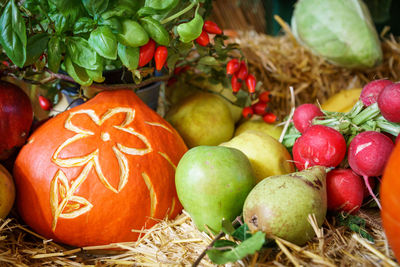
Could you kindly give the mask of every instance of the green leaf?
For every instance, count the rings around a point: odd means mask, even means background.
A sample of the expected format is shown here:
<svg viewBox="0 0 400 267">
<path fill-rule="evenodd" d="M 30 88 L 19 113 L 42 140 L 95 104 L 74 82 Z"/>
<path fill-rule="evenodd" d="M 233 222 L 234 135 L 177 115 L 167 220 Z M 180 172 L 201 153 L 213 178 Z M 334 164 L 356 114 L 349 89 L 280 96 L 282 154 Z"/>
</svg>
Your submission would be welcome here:
<svg viewBox="0 0 400 267">
<path fill-rule="evenodd" d="M 365 220 L 357 216 L 348 214 L 345 215 L 341 213 L 337 215 L 337 218 L 340 226 L 346 226 L 351 230 L 357 233 L 358 233 L 364 238 L 370 241 L 370 242 L 374 243 L 374 240 L 372 236 L 367 232 L 365 228 L 366 224 Z"/>
<path fill-rule="evenodd" d="M 139 20 L 142 26 L 149 35 L 156 43 L 160 45 L 166 46 L 168 45 L 170 40 L 168 32 L 160 22 L 156 20 L 151 17 L 145 17 Z"/>
<path fill-rule="evenodd" d="M 100 69 L 94 70 L 90 70 L 86 69 L 86 71 L 89 77 L 94 81 L 98 83 L 100 83 L 104 82 L 105 78 L 104 76 L 103 78 L 103 68 L 102 66 L 98 68 Z"/>
<path fill-rule="evenodd" d="M 229 235 L 233 235 L 232 234 L 235 230 L 233 226 L 232 227 L 232 223 L 228 220 L 227 221 L 224 217 L 224 219 L 222 219 L 222 228 L 221 228 L 224 233 Z"/>
<path fill-rule="evenodd" d="M 28 38 L 27 45 L 26 59 L 25 66 L 33 64 L 43 53 L 47 47 L 48 42 L 50 37 L 48 33 L 40 33 L 34 35 Z"/>
<path fill-rule="evenodd" d="M 175 66 L 178 61 L 180 57 L 178 53 L 173 49 L 168 49 L 168 52 L 167 65 L 171 75 L 173 71 L 175 67 Z"/>
<path fill-rule="evenodd" d="M 92 49 L 87 40 L 81 37 L 70 37 L 66 40 L 67 50 L 68 54 L 72 61 L 74 63 L 82 67 L 87 69 L 96 70 L 101 62 L 100 58 L 94 49 Z"/>
<path fill-rule="evenodd" d="M 225 264 L 229 262 L 235 262 L 243 258 L 248 255 L 254 254 L 257 251 L 261 249 L 265 241 L 265 234 L 259 231 L 255 233 L 252 237 L 244 241 L 238 245 L 227 250 L 211 249 L 206 252 L 211 261 L 216 264 Z"/>
<path fill-rule="evenodd" d="M 91 31 L 95 29 L 96 25 L 96 23 L 93 19 L 86 17 L 82 17 L 78 19 L 73 26 L 73 33 L 75 34 L 86 33 Z"/>
<path fill-rule="evenodd" d="M 90 78 L 85 68 L 83 68 L 73 63 L 73 62 L 69 56 L 66 56 L 64 62 L 67 73 L 78 83 L 83 86 L 88 86 L 92 84 L 93 80 L 94 79 Z"/>
<path fill-rule="evenodd" d="M 179 0 L 146 0 L 145 3 L 145 7 L 148 7 L 157 10 L 164 10 L 162 11 L 170 10 L 176 6 L 179 2 Z"/>
<path fill-rule="evenodd" d="M 250 238 L 252 236 L 247 225 L 248 224 L 243 224 L 237 228 L 232 234 L 232 238 L 233 237 L 238 240 L 243 241 Z"/>
<path fill-rule="evenodd" d="M 82 0 L 82 2 L 87 12 L 92 16 L 99 15 L 101 14 L 107 9 L 109 1 L 107 0 Z"/>
<path fill-rule="evenodd" d="M 141 50 L 137 47 L 129 47 L 124 45 L 120 43 L 118 43 L 118 56 L 124 66 L 128 68 L 131 72 L 137 69 L 139 62 L 139 50 Z"/>
<path fill-rule="evenodd" d="M 111 18 L 107 19 L 101 19 L 99 23 L 99 25 L 106 26 L 110 27 L 113 33 L 117 34 L 122 31 L 122 25 L 120 21 L 116 18 Z"/>
<path fill-rule="evenodd" d="M 185 43 L 191 42 L 192 41 L 199 37 L 202 31 L 203 24 L 203 20 L 202 16 L 197 13 L 196 13 L 194 18 L 190 21 L 185 23 L 179 24 L 177 27 L 177 31 L 181 41 Z"/>
<path fill-rule="evenodd" d="M 49 41 L 48 44 L 47 48 L 48 60 L 48 66 L 50 70 L 56 73 L 59 71 L 62 57 L 62 48 L 61 39 L 57 36 L 52 36 Z"/>
<path fill-rule="evenodd" d="M 146 44 L 149 40 L 149 37 L 147 33 L 140 24 L 136 21 L 128 19 L 125 19 L 122 23 L 122 30 L 120 34 L 118 34 L 118 41 L 127 46 L 136 47 L 142 46 Z"/>
<path fill-rule="evenodd" d="M 200 64 L 204 65 L 215 66 L 219 65 L 219 63 L 216 59 L 215 57 L 211 56 L 207 56 L 200 58 L 201 59 L 197 62 Z"/>
<path fill-rule="evenodd" d="M 25 63 L 26 59 L 26 52 L 27 40 L 25 23 L 19 10 L 14 0 L 10 0 L 2 12 L 0 19 L 0 24 L 2 28 L 0 34 L 0 43 L 4 50 L 7 55 L 13 63 L 19 67 L 23 67 Z"/>
<path fill-rule="evenodd" d="M 111 29 L 107 26 L 102 26 L 95 29 L 97 30 L 92 31 L 88 40 L 89 45 L 101 56 L 108 59 L 116 59 L 117 57 L 117 37 L 112 33 Z"/>
<path fill-rule="evenodd" d="M 108 10 L 101 14 L 101 17 L 106 20 L 112 17 L 119 17 L 130 18 L 134 16 L 139 8 L 144 5 L 142 0 L 122 0 L 112 1 L 110 0 L 108 7 Z"/>
<path fill-rule="evenodd" d="M 238 244 L 232 241 L 223 239 L 219 239 L 218 241 L 217 239 L 213 245 L 214 248 L 218 248 L 231 247 L 236 247 Z M 227 248 L 226 250 L 228 250 Z"/>
</svg>

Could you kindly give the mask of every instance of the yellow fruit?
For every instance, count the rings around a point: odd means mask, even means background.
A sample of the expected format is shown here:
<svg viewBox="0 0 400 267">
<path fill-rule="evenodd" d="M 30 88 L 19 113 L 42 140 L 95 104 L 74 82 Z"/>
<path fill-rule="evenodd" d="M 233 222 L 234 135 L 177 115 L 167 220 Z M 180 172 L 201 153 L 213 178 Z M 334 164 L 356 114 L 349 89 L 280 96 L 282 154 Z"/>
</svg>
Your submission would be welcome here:
<svg viewBox="0 0 400 267">
<path fill-rule="evenodd" d="M 0 167 L 0 219 L 2 219 L 6 217 L 9 213 L 13 205 L 15 198 L 15 187 L 13 179 L 8 171 L 1 164 Z"/>
<path fill-rule="evenodd" d="M 362 90 L 362 88 L 353 88 L 355 89 L 342 90 L 339 92 L 333 95 L 324 102 L 321 106 L 322 109 L 326 111 L 339 112 L 347 112 L 351 110 L 354 105 L 359 99 L 360 94 Z"/>
<path fill-rule="evenodd" d="M 270 176 L 286 174 L 294 172 L 294 167 L 291 155 L 285 147 L 275 139 L 269 135 L 263 132 L 255 130 L 248 130 L 226 142 L 220 145 L 223 146 L 239 149 L 241 151 L 247 156 L 253 169 L 256 178 L 258 182 Z"/>
<path fill-rule="evenodd" d="M 250 120 L 246 121 L 239 125 L 235 131 L 234 136 L 236 136 L 246 131 L 251 130 L 258 130 L 263 132 L 271 136 L 277 140 L 279 140 L 281 134 L 283 129 L 282 127 L 267 123 L 260 119 L 255 119 L 257 120 Z"/>
</svg>

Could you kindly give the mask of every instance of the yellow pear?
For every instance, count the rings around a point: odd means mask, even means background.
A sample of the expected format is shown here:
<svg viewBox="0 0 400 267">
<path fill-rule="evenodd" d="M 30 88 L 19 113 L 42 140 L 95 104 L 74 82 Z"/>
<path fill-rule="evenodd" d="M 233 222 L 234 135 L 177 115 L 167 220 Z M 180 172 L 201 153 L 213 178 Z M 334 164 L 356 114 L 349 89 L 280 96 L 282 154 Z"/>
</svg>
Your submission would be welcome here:
<svg viewBox="0 0 400 267">
<path fill-rule="evenodd" d="M 338 112 L 347 112 L 351 110 L 354 105 L 359 99 L 362 88 L 354 88 L 352 89 L 342 90 L 328 98 L 321 106 L 322 109 L 327 111 Z"/>
<path fill-rule="evenodd" d="M 225 146 L 241 150 L 249 159 L 257 180 L 257 183 L 270 176 L 287 174 L 295 171 L 291 156 L 287 149 L 273 137 L 263 132 L 255 130 L 248 130 L 233 138 L 229 141 L 221 144 L 221 146 Z"/>
<path fill-rule="evenodd" d="M 199 92 L 185 98 L 169 110 L 165 117 L 180 134 L 189 148 L 202 145 L 218 145 L 231 139 L 234 131 L 234 122 L 229 108 L 219 96 L 209 93 Z"/>
<path fill-rule="evenodd" d="M 273 137 L 278 141 L 282 132 L 283 128 L 274 124 L 265 123 L 264 121 L 260 119 L 255 119 L 257 120 L 248 120 L 244 122 L 237 127 L 235 131 L 234 136 L 237 136 L 246 131 L 251 130 L 256 130 L 261 131 Z"/>
</svg>

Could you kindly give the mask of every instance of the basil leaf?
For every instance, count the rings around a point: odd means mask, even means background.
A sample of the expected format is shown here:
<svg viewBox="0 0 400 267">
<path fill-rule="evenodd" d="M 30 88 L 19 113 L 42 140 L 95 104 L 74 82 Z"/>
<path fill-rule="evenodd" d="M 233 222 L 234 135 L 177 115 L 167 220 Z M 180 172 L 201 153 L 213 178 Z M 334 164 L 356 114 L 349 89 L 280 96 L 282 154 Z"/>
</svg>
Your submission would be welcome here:
<svg viewBox="0 0 400 267">
<path fill-rule="evenodd" d="M 129 0 L 120 0 L 113 2 L 112 6 L 110 2 L 108 10 L 104 12 L 101 16 L 105 20 L 115 16 L 119 17 L 123 17 L 127 18 L 132 17 L 136 14 L 137 10 L 142 6 L 142 1 L 138 0 L 133 0 L 135 1 Z"/>
<path fill-rule="evenodd" d="M 99 27 L 91 33 L 89 38 L 88 41 L 90 46 L 101 56 L 108 59 L 116 59 L 117 57 L 117 37 L 112 33 L 111 29 L 107 26 L 103 26 Z"/>
<path fill-rule="evenodd" d="M 179 3 L 179 0 L 146 0 L 145 3 L 145 7 L 149 7 L 154 9 L 157 10 L 163 10 L 163 11 L 172 9 L 173 8 Z"/>
<path fill-rule="evenodd" d="M 86 17 L 81 17 L 76 22 L 73 27 L 73 33 L 75 34 L 86 33 L 91 31 L 95 29 L 96 25 L 96 23 L 93 19 Z"/>
<path fill-rule="evenodd" d="M 0 18 L 0 24 L 2 28 L 0 35 L 0 43 L 4 50 L 7 55 L 13 63 L 19 67 L 23 67 L 26 60 L 26 52 L 27 40 L 26 29 L 24 21 L 20 12 L 17 6 L 13 0 L 8 2 Z"/>
<path fill-rule="evenodd" d="M 45 50 L 50 37 L 48 33 L 40 33 L 29 37 L 29 38 L 27 42 L 27 52 L 25 66 L 33 64 L 43 53 Z"/>
<path fill-rule="evenodd" d="M 47 48 L 48 60 L 48 68 L 52 71 L 56 73 L 59 71 L 62 57 L 62 44 L 60 39 L 58 36 L 54 36 L 49 40 Z"/>
<path fill-rule="evenodd" d="M 105 78 L 104 76 L 103 78 L 103 68 L 102 66 L 98 68 L 100 69 L 94 70 L 90 70 L 86 69 L 86 71 L 89 77 L 94 81 L 98 83 L 100 83 L 104 82 Z"/>
<path fill-rule="evenodd" d="M 122 31 L 122 25 L 120 21 L 116 18 L 112 17 L 113 18 L 105 19 L 107 20 L 100 19 L 99 25 L 105 26 L 109 26 L 111 29 L 113 33 L 117 34 Z"/>
<path fill-rule="evenodd" d="M 170 39 L 169 34 L 162 24 L 161 23 L 151 17 L 145 17 L 140 20 L 142 26 L 149 35 L 156 43 L 161 45 L 166 46 L 169 44 Z"/>
<path fill-rule="evenodd" d="M 89 14 L 90 15 L 92 16 L 99 15 L 105 11 L 107 9 L 109 1 L 107 0 L 82 0 L 82 2 L 85 8 Z"/>
<path fill-rule="evenodd" d="M 233 246 L 227 250 L 211 249 L 206 252 L 208 256 L 214 263 L 219 264 L 225 264 L 229 262 L 235 262 L 243 258 L 248 255 L 253 254 L 257 251 L 261 249 L 265 241 L 265 235 L 262 231 L 257 232 L 251 237 L 242 242 L 238 246 Z"/>
<path fill-rule="evenodd" d="M 79 19 L 87 14 L 81 1 L 82 0 L 49 0 L 49 4 L 51 11 L 49 15 L 51 19 L 55 24 L 55 28 L 57 33 L 62 33 L 69 30 L 72 30 L 75 24 Z"/>
<path fill-rule="evenodd" d="M 202 31 L 203 24 L 203 20 L 202 16 L 197 13 L 196 13 L 195 17 L 190 21 L 185 23 L 179 24 L 177 27 L 177 31 L 179 35 L 182 42 L 187 43 L 192 41 L 199 37 Z"/>
<path fill-rule="evenodd" d="M 123 65 L 129 69 L 131 71 L 133 71 L 137 69 L 139 62 L 139 50 L 141 50 L 137 47 L 129 47 L 124 45 L 120 43 L 118 43 L 118 55 Z"/>
<path fill-rule="evenodd" d="M 68 55 L 71 57 L 72 62 L 82 67 L 87 69 L 96 70 L 101 62 L 100 63 L 100 59 L 95 50 L 92 49 L 89 44 L 88 41 L 81 37 L 69 37 L 66 41 Z"/>
<path fill-rule="evenodd" d="M 145 45 L 149 41 L 149 37 L 147 33 L 140 24 L 136 21 L 128 19 L 125 19 L 122 23 L 122 30 L 120 34 L 118 34 L 118 39 L 122 44 L 133 47 L 137 47 Z"/>
<path fill-rule="evenodd" d="M 84 86 L 88 86 L 92 84 L 93 80 L 94 79 L 90 78 L 85 68 L 83 68 L 73 63 L 73 62 L 69 56 L 66 56 L 64 62 L 67 73 L 79 84 Z"/>
</svg>

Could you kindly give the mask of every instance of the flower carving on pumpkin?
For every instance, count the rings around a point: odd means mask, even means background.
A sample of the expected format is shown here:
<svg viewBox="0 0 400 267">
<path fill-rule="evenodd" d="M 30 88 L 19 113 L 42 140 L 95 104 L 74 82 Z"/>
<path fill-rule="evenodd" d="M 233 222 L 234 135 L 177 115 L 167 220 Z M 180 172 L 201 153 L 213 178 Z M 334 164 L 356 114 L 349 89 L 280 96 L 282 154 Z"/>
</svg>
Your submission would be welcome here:
<svg viewBox="0 0 400 267">
<path fill-rule="evenodd" d="M 82 197 L 73 195 L 78 188 L 86 179 L 90 171 L 93 169 L 102 184 L 108 189 L 116 193 L 120 192 L 128 182 L 129 173 L 130 169 L 126 155 L 134 155 L 141 156 L 153 151 L 151 145 L 145 136 L 137 132 L 129 125 L 134 120 L 135 114 L 134 109 L 130 108 L 117 107 L 110 109 L 100 117 L 92 110 L 88 109 L 71 112 L 65 122 L 64 127 L 75 134 L 60 145 L 54 153 L 51 160 L 58 166 L 69 168 L 83 166 L 83 169 L 76 179 L 69 185 L 68 179 L 62 170 L 58 170 L 51 183 L 50 200 L 53 219 L 52 228 L 54 232 L 59 218 L 74 218 L 89 211 L 93 206 L 89 201 Z M 109 178 L 104 173 L 99 159 L 101 153 L 100 146 L 96 146 L 89 154 L 74 157 L 62 158 L 60 154 L 76 143 L 87 138 L 97 138 L 94 143 L 101 142 L 105 142 L 109 143 L 118 164 L 119 182 L 117 187 L 113 186 Z M 144 143 L 144 148 L 134 148 L 113 140 L 109 132 L 113 130 L 120 131 L 140 139 Z M 90 120 L 98 127 L 97 131 L 89 130 L 73 123 L 73 118 L 78 115 L 87 115 Z M 100 128 L 111 118 L 119 114 L 125 115 L 124 120 L 116 125 L 112 125 L 105 130 Z"/>
</svg>

